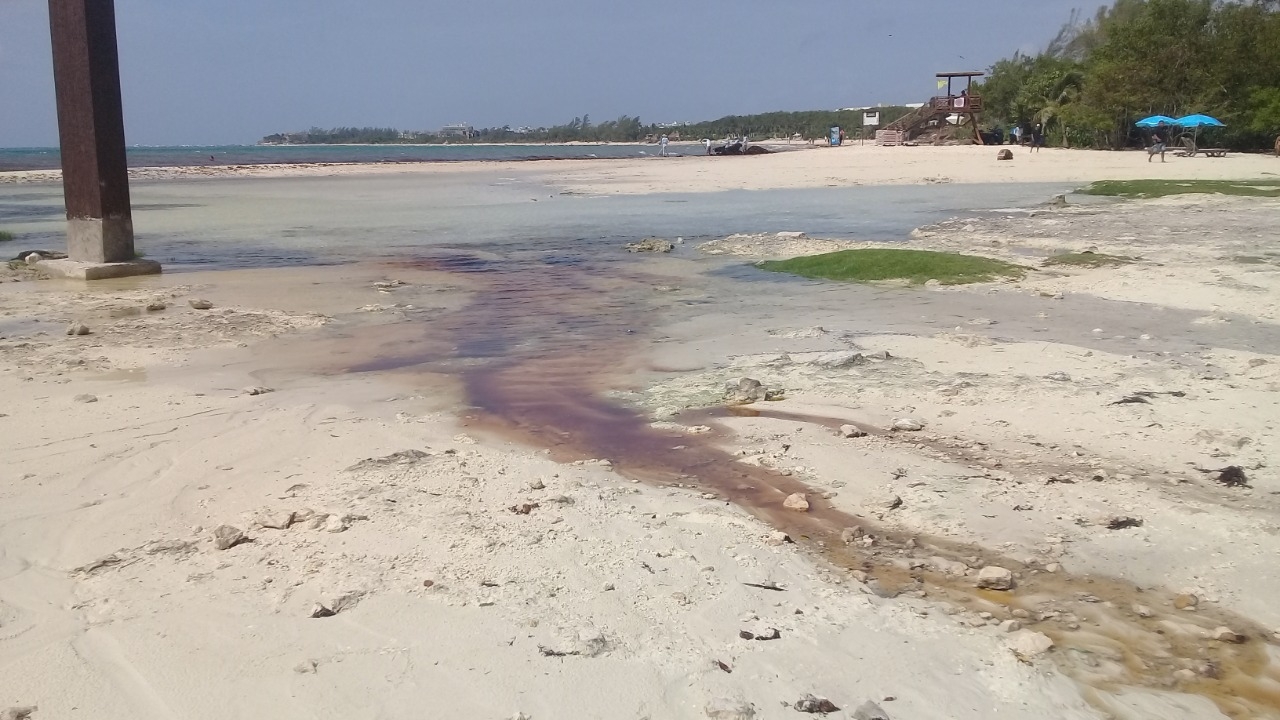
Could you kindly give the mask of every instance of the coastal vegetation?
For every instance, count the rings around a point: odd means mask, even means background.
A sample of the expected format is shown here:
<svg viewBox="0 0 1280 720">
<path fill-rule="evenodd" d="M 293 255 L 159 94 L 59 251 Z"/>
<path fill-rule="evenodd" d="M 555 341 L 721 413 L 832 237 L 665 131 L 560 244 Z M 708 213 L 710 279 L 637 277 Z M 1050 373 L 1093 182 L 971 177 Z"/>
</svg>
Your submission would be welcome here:
<svg viewBox="0 0 1280 720">
<path fill-rule="evenodd" d="M 1202 112 L 1222 120 L 1226 128 L 1208 130 L 1212 144 L 1234 149 L 1270 149 L 1280 128 L 1280 0 L 1117 0 L 1092 16 L 1074 15 L 1042 53 L 1035 55 L 1016 54 L 995 64 L 980 87 L 987 109 L 987 120 L 1006 126 L 1042 123 L 1052 143 L 1075 147 L 1120 148 L 1142 143 L 1142 131 L 1135 129 L 1134 122 L 1150 115 L 1180 116 Z"/>
<path fill-rule="evenodd" d="M 14 235 L 10 232 L 0 230 L 0 242 L 5 242 L 14 240 Z"/>
<path fill-rule="evenodd" d="M 1155 198 L 1181 194 L 1217 194 L 1256 197 L 1280 197 L 1280 181 L 1262 180 L 1239 181 L 1219 180 L 1149 180 L 1111 181 L 1101 181 L 1093 183 L 1080 191 L 1082 194 L 1131 198 Z"/>
<path fill-rule="evenodd" d="M 1006 278 L 1021 278 L 1025 272 L 1025 267 L 990 258 L 946 252 L 900 249 L 853 249 L 776 261 L 765 261 L 758 265 L 765 270 L 788 273 L 809 278 L 859 282 L 904 281 L 916 286 L 934 280 L 944 285 L 953 285 L 986 282 Z"/>
<path fill-rule="evenodd" d="M 833 111 L 772 112 L 752 115 L 732 115 L 709 121 L 671 125 L 644 124 L 639 117 L 625 116 L 595 124 L 588 115 L 576 117 L 561 126 L 514 129 L 510 126 L 470 129 L 461 126 L 434 131 L 403 131 L 392 128 L 366 127 L 312 128 L 306 131 L 274 134 L 263 137 L 262 144 L 407 144 L 486 143 L 642 142 L 654 139 L 663 134 L 676 135 L 685 140 L 707 138 L 718 139 L 731 135 L 746 135 L 754 138 L 799 136 L 805 139 L 826 138 L 831 127 L 842 127 L 850 135 L 862 127 L 863 113 L 859 108 Z M 879 107 L 881 124 L 889 122 L 909 112 L 906 107 Z"/>
</svg>

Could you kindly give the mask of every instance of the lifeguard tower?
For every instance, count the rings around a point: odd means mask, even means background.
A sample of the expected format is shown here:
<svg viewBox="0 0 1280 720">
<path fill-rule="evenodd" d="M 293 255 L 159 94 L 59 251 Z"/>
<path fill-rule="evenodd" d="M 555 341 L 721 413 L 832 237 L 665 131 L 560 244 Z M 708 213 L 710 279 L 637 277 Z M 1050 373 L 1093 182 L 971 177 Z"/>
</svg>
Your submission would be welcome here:
<svg viewBox="0 0 1280 720">
<path fill-rule="evenodd" d="M 936 96 L 906 115 L 887 125 L 876 133 L 876 143 L 882 145 L 902 145 L 932 126 L 942 127 L 950 123 L 959 128 L 966 128 L 966 132 L 972 132 L 975 144 L 984 144 L 979 128 L 980 115 L 983 109 L 983 99 L 972 91 L 975 78 L 981 78 L 985 73 L 977 71 L 959 72 L 942 72 L 936 74 L 940 90 L 945 80 L 946 95 Z M 957 84 L 962 82 L 965 86 L 958 89 Z"/>
</svg>

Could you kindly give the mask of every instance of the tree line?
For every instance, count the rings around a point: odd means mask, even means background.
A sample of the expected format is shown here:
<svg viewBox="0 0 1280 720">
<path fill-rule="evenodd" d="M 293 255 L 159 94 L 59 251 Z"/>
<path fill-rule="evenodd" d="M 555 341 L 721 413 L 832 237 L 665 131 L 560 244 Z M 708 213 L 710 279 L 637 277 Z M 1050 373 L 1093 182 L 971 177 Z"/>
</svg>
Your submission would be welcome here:
<svg viewBox="0 0 1280 720">
<path fill-rule="evenodd" d="M 639 117 L 624 115 L 614 120 L 593 123 L 589 115 L 579 116 L 564 124 L 551 127 L 513 129 L 509 126 L 474 129 L 465 135 L 454 132 L 408 132 L 390 128 L 368 127 L 311 128 L 305 131 L 273 134 L 261 139 L 262 144 L 439 144 L 464 142 L 487 143 L 642 142 L 654 140 L 662 134 L 678 134 L 683 140 L 707 138 L 717 140 L 730 135 L 758 138 L 799 136 L 806 139 L 825 138 L 831 127 L 841 127 L 851 136 L 862 127 L 862 110 L 814 111 L 774 112 L 741 116 L 733 115 L 710 121 L 677 125 L 644 124 Z M 882 126 L 910 111 L 905 107 L 878 108 Z"/>
<path fill-rule="evenodd" d="M 1201 112 L 1217 118 L 1228 126 L 1214 131 L 1213 143 L 1238 150 L 1270 148 L 1280 128 L 1280 0 L 1117 0 L 1090 17 L 1075 13 L 1043 52 L 1035 56 L 1016 54 L 995 64 L 977 90 L 983 94 L 987 121 L 1006 126 L 1042 123 L 1051 143 L 1076 147 L 1119 148 L 1142 143 L 1142 132 L 1134 127 L 1136 120 L 1153 115 L 1182 116 Z"/>
</svg>

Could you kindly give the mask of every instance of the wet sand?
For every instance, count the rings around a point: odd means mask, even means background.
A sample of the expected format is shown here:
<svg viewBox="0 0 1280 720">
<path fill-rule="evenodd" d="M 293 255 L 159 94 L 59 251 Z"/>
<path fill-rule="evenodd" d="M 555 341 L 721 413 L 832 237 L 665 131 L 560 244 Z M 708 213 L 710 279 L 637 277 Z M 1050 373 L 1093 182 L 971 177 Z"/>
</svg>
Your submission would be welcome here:
<svg viewBox="0 0 1280 720">
<path fill-rule="evenodd" d="M 1275 201 L 1183 198 L 1107 207 L 964 214 L 917 231 L 913 245 L 989 253 L 1035 267 L 1022 282 L 956 289 L 843 286 L 782 278 L 752 269 L 742 253 L 785 252 L 787 240 L 730 244 L 731 254 L 709 255 L 692 238 L 669 256 L 628 256 L 615 245 L 445 243 L 329 267 L 187 273 L 80 288 L 46 281 L 0 284 L 3 416 L 12 474 L 0 505 L 0 659 L 8 678 L 0 705 L 41 705 L 37 719 L 92 708 L 95 717 L 211 717 L 262 712 L 285 718 L 433 713 L 461 717 L 775 717 L 807 692 L 833 700 L 846 716 L 870 700 L 896 718 L 1276 717 L 1280 707 L 1274 652 L 1277 479 L 1265 462 L 1276 451 L 1276 263 L 1265 240 Z M 1118 268 L 1044 270 L 1044 255 L 1089 247 L 1141 259 Z M 784 400 L 724 408 L 723 383 L 745 375 L 786 391 Z M 977 570 L 995 564 L 1015 574 L 1012 592 L 976 589 Z M 1226 488 L 1199 470 L 1244 466 L 1253 488 Z M 252 539 L 219 551 L 209 537 L 224 522 Z M 903 416 L 921 420 L 923 432 L 888 431 Z M 1052 651 L 1028 652 L 1032 632 L 1053 639 Z M 804 514 L 781 505 L 798 491 L 811 505 Z M 73 320 L 93 328 L 87 337 L 61 334 Z M 1118 516 L 1143 521 L 1137 528 L 1105 529 Z M 867 437 L 841 437 L 844 424 L 864 427 Z M 1140 389 L 1149 402 L 1111 405 Z M 187 306 L 195 296 L 212 300 L 212 311 Z M 337 615 L 310 618 L 318 602 Z"/>
</svg>

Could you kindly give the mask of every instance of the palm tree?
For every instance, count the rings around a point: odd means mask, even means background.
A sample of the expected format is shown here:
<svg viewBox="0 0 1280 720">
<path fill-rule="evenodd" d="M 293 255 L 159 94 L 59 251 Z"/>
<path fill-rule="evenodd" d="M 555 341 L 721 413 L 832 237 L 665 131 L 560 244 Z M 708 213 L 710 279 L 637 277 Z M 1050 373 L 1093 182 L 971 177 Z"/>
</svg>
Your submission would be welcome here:
<svg viewBox="0 0 1280 720">
<path fill-rule="evenodd" d="M 1040 99 L 1041 109 L 1034 114 L 1034 119 L 1041 124 L 1046 132 L 1054 121 L 1059 119 L 1065 108 L 1079 100 L 1082 90 L 1084 79 L 1083 73 L 1078 70 L 1070 70 L 1063 73 L 1058 79 Z M 1064 137 L 1067 131 L 1064 127 Z"/>
</svg>

